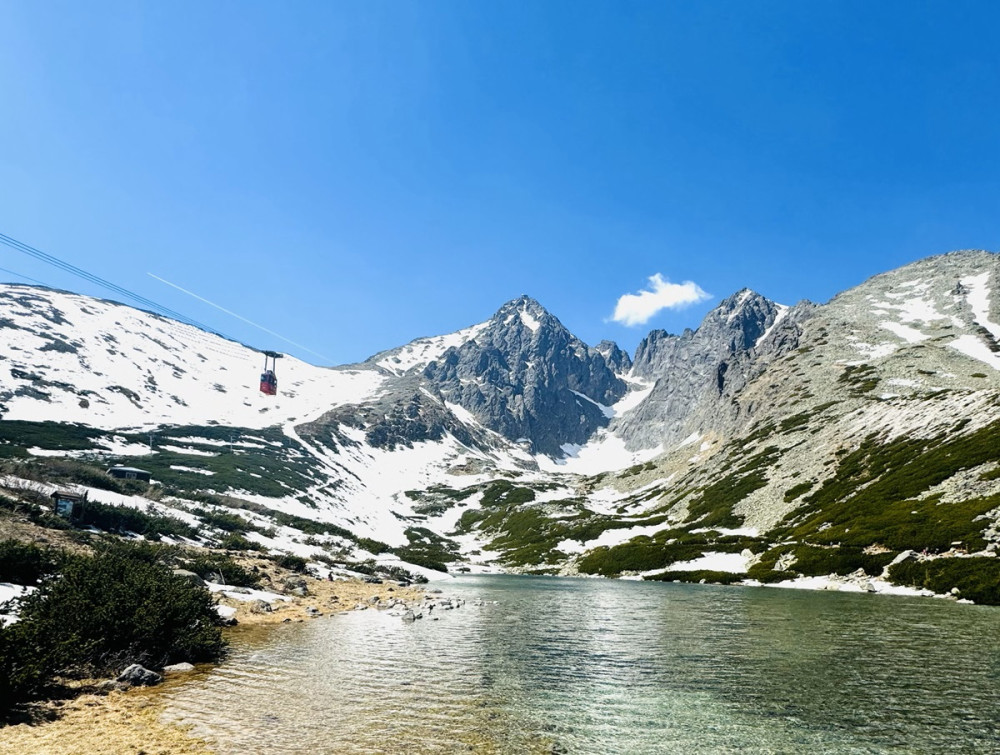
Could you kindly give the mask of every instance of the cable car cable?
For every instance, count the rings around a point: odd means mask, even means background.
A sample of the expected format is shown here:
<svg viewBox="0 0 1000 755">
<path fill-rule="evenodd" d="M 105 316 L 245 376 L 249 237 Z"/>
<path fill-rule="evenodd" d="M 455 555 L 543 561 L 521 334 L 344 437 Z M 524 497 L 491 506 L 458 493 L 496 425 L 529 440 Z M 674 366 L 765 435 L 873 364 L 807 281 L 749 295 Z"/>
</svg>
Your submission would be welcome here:
<svg viewBox="0 0 1000 755">
<path fill-rule="evenodd" d="M 41 281 L 5 268 L 0 267 L 0 272 L 4 272 L 17 277 L 26 280 L 41 286 L 48 287 L 45 283 Z"/>
<path fill-rule="evenodd" d="M 170 318 L 190 325 L 229 340 L 235 340 L 195 320 L 144 297 L 63 260 L 17 240 L 0 232 L 0 243 L 36 259 L 56 267 L 102 287 L 126 297 Z"/>
</svg>

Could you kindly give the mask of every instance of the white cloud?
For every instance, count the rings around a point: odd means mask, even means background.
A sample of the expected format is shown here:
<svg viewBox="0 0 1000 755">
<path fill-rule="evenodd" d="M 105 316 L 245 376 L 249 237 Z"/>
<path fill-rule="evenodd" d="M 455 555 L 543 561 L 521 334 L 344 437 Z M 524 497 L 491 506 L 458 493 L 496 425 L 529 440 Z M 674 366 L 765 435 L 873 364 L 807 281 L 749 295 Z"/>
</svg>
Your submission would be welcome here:
<svg viewBox="0 0 1000 755">
<path fill-rule="evenodd" d="M 624 294 L 618 300 L 611 320 L 628 326 L 643 325 L 663 309 L 679 309 L 709 299 L 710 295 L 694 282 L 688 281 L 678 284 L 672 283 L 657 273 L 649 278 L 650 287 L 635 294 Z"/>
</svg>

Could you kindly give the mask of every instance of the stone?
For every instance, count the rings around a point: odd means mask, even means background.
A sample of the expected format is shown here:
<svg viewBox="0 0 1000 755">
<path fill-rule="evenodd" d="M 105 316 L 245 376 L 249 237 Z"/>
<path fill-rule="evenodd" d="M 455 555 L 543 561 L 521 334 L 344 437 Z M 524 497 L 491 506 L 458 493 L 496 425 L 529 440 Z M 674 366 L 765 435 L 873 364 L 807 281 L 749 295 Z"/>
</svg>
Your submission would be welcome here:
<svg viewBox="0 0 1000 755">
<path fill-rule="evenodd" d="M 194 665 L 186 662 L 174 664 L 164 667 L 163 670 L 164 674 L 189 672 L 194 670 Z"/>
<path fill-rule="evenodd" d="M 258 599 L 251 602 L 248 607 L 249 611 L 254 614 L 263 614 L 270 613 L 274 610 L 271 604 L 263 600 Z"/>
<path fill-rule="evenodd" d="M 195 585 L 202 586 L 206 584 L 203 578 L 194 572 L 187 570 L 178 568 L 171 571 L 176 576 L 181 577 Z"/>
<path fill-rule="evenodd" d="M 149 670 L 138 664 L 133 664 L 129 666 L 118 676 L 117 681 L 132 686 L 151 686 L 156 685 L 162 682 L 163 678 L 160 674 Z"/>
<path fill-rule="evenodd" d="M 412 611 L 407 610 L 402 616 L 402 620 L 407 623 L 415 621 L 417 615 Z"/>
<path fill-rule="evenodd" d="M 302 577 L 297 575 L 291 575 L 284 578 L 281 583 L 285 592 L 302 597 L 309 592 L 306 580 Z"/>
</svg>

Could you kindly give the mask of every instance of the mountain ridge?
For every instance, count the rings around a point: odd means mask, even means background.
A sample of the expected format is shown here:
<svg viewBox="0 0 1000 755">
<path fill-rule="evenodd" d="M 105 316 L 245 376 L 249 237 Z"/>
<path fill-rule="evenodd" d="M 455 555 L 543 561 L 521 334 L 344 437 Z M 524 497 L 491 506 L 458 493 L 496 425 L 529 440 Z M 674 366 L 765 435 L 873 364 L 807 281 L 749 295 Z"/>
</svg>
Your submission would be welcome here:
<svg viewBox="0 0 1000 755">
<path fill-rule="evenodd" d="M 334 526 L 387 544 L 385 553 L 476 568 L 659 577 L 709 572 L 714 580 L 848 578 L 849 585 L 912 583 L 917 572 L 865 553 L 929 552 L 926 574 L 962 563 L 972 571 L 954 578 L 967 585 L 993 568 L 1000 527 L 999 453 L 989 444 L 1000 423 L 1000 257 L 992 252 L 966 251 L 933 257 L 872 277 L 823 304 L 780 305 L 746 288 L 724 298 L 697 327 L 675 335 L 653 329 L 630 356 L 611 341 L 589 347 L 526 294 L 504 303 L 489 320 L 451 334 L 418 339 L 355 364 L 323 369 L 290 358 L 281 365 L 279 396 L 269 402 L 255 393 L 259 352 L 172 321 L 79 295 L 18 286 L 0 288 L 0 330 L 8 345 L 0 359 L 0 453 L 38 465 L 55 455 L 103 465 L 118 460 L 146 464 L 180 496 L 205 495 Z M 307 547 L 290 533 L 265 545 L 317 557 L 335 547 L 365 556 L 357 542 L 332 534 Z M 866 490 L 883 490 L 889 518 L 873 529 L 876 507 Z M 229 435 L 229 452 L 217 445 Z"/>
</svg>

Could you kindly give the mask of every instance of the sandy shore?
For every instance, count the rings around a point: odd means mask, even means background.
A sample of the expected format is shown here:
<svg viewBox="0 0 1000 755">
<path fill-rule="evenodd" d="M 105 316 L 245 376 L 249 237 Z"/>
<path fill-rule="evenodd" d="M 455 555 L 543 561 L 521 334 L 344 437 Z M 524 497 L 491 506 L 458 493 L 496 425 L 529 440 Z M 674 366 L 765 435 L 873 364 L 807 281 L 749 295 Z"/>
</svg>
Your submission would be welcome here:
<svg viewBox="0 0 1000 755">
<path fill-rule="evenodd" d="M 182 726 L 161 721 L 165 703 L 163 693 L 175 685 L 196 682 L 198 671 L 187 674 L 170 675 L 161 686 L 106 694 L 83 694 L 68 700 L 47 702 L 40 706 L 38 723 L 10 725 L 0 728 L 0 752 L 48 755 L 79 755 L 83 753 L 102 755 L 197 755 L 214 752 L 207 743 L 191 734 Z M 308 593 L 305 597 L 283 595 L 284 600 L 274 600 L 272 612 L 257 613 L 250 610 L 251 601 L 235 599 L 219 594 L 219 603 L 235 608 L 239 625 L 228 631 L 237 631 L 239 627 L 320 620 L 368 603 L 376 595 L 381 603 L 393 599 L 419 602 L 425 591 L 416 587 L 401 587 L 391 584 L 370 584 L 357 580 L 329 582 L 305 577 Z M 310 614 L 308 608 L 316 608 L 321 615 Z"/>
</svg>

